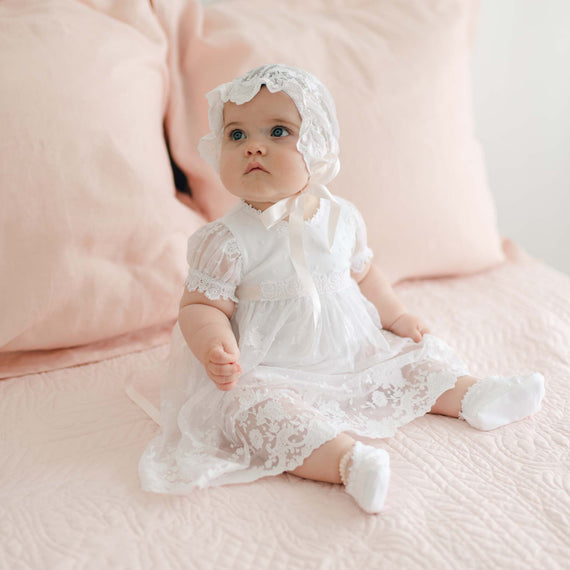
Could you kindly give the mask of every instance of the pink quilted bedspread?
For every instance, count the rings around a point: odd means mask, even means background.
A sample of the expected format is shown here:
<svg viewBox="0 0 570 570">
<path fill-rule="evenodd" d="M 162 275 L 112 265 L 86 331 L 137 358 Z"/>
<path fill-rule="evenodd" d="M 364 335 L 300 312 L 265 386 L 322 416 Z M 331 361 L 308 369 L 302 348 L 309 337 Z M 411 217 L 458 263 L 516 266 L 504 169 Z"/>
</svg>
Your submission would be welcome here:
<svg viewBox="0 0 570 570">
<path fill-rule="evenodd" d="M 547 388 L 542 410 L 529 419 L 489 432 L 480 432 L 453 418 L 427 415 L 402 428 L 395 437 L 381 443 L 392 456 L 392 480 L 384 512 L 376 516 L 363 514 L 340 486 L 311 482 L 287 474 L 249 484 L 199 491 L 187 497 L 157 496 L 140 491 L 136 463 L 157 426 L 124 395 L 123 384 L 129 373 L 145 375 L 168 352 L 165 346 L 77 367 L 0 381 L 0 569 L 84 569 L 259 568 L 458 569 L 567 569 L 570 558 L 569 528 L 570 366 L 570 278 L 527 256 L 510 242 L 510 262 L 491 271 L 468 277 L 405 282 L 395 287 L 406 304 L 430 323 L 433 332 L 455 347 L 478 376 L 539 370 L 546 376 Z"/>
</svg>

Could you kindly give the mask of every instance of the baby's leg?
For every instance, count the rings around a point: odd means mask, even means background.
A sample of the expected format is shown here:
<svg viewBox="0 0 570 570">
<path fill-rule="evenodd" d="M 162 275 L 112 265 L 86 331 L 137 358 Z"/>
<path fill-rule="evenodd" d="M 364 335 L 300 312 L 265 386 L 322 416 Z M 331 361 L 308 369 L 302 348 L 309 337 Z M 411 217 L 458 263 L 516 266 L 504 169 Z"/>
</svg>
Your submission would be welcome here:
<svg viewBox="0 0 570 570">
<path fill-rule="evenodd" d="M 291 473 L 303 478 L 319 481 L 334 483 L 338 484 L 342 482 L 340 477 L 339 466 L 342 457 L 351 449 L 355 442 L 353 438 L 342 432 L 335 438 L 327 442 L 319 448 L 315 449 L 311 455 L 305 459 L 302 465 L 291 471 Z"/>
<path fill-rule="evenodd" d="M 369 446 L 355 440 L 346 434 L 342 433 L 336 437 L 318 448 L 305 460 L 303 464 L 290 472 L 301 477 L 321 481 L 344 484 L 346 492 L 352 496 L 360 507 L 365 511 L 372 514 L 377 513 L 382 509 L 389 485 L 390 475 L 390 462 L 388 453 L 384 450 Z"/>
<path fill-rule="evenodd" d="M 461 404 L 464 397 L 470 387 L 478 381 L 477 378 L 469 376 L 462 376 L 457 379 L 457 382 L 453 388 L 443 393 L 436 401 L 429 413 L 449 416 L 458 418 L 461 411 Z"/>
</svg>

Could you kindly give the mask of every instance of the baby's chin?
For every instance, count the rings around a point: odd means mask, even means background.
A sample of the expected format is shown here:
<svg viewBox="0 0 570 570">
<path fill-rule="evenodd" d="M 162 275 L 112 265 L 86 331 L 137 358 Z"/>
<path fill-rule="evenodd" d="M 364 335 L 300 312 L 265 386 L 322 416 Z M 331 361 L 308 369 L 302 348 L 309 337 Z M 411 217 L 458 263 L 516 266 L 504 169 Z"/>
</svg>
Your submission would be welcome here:
<svg viewBox="0 0 570 570">
<path fill-rule="evenodd" d="M 300 191 L 287 192 L 264 189 L 259 191 L 240 192 L 233 194 L 248 202 L 254 202 L 266 204 L 274 204 L 282 200 L 296 195 Z"/>
<path fill-rule="evenodd" d="M 249 203 L 256 202 L 270 205 L 278 202 L 282 200 L 299 194 L 302 190 L 306 188 L 306 184 L 301 188 L 297 188 L 296 185 L 290 185 L 278 187 L 268 183 L 268 180 L 263 180 L 261 176 L 256 176 L 251 178 L 239 180 L 228 180 L 225 186 L 231 194 Z"/>
</svg>

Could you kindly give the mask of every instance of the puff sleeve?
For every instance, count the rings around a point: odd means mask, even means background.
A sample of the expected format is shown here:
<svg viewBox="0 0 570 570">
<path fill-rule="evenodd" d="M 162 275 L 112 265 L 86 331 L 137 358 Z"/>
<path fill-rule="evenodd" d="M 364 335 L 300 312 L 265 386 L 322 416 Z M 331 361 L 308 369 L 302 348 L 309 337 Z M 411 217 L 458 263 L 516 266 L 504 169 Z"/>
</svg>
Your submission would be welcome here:
<svg viewBox="0 0 570 570">
<path fill-rule="evenodd" d="M 367 240 L 367 232 L 364 220 L 358 209 L 352 204 L 350 204 L 354 229 L 355 241 L 350 263 L 350 267 L 351 271 L 357 274 L 362 272 L 373 257 L 373 251 L 368 247 Z"/>
<path fill-rule="evenodd" d="M 198 291 L 204 294 L 209 300 L 228 299 L 238 303 L 235 291 L 241 279 L 243 265 L 241 252 L 236 239 L 227 227 L 219 222 L 213 222 L 201 228 L 189 237 L 187 251 L 188 275 L 185 281 L 185 286 L 188 291 Z"/>
</svg>

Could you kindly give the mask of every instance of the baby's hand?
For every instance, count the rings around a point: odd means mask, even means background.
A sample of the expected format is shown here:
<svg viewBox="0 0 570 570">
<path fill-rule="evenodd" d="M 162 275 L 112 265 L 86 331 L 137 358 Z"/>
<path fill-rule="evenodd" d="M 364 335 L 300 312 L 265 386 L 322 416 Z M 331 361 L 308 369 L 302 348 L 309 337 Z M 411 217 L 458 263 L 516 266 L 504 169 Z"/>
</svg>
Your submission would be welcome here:
<svg viewBox="0 0 570 570">
<path fill-rule="evenodd" d="M 416 342 L 422 341 L 423 334 L 430 333 L 430 331 L 423 321 L 417 317 L 408 313 L 405 313 L 398 318 L 391 326 L 389 330 L 402 337 L 410 337 Z"/>
<path fill-rule="evenodd" d="M 238 362 L 239 356 L 239 350 L 236 345 L 230 347 L 220 343 L 212 346 L 207 352 L 204 365 L 207 373 L 210 378 L 216 385 L 219 390 L 226 391 L 232 390 L 235 386 L 242 369 Z"/>
</svg>

